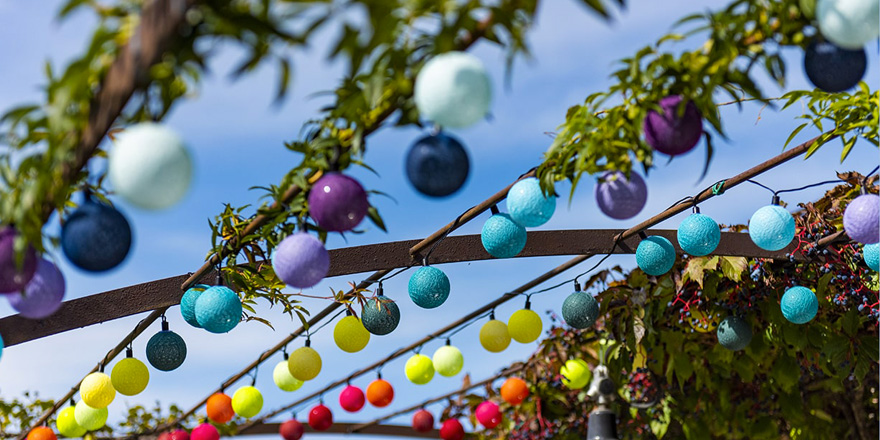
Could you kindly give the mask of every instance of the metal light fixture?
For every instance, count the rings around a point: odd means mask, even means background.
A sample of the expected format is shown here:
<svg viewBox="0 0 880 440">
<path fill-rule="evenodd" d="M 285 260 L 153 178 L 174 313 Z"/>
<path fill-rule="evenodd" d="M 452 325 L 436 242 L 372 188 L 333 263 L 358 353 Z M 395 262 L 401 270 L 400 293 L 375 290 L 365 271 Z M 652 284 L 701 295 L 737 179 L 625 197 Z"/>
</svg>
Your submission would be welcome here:
<svg viewBox="0 0 880 440">
<path fill-rule="evenodd" d="M 617 421 L 616 414 L 610 407 L 611 404 L 616 394 L 616 386 L 613 381 L 609 378 L 607 367 L 603 364 L 596 367 L 593 372 L 593 377 L 587 392 L 588 396 L 597 404 L 596 408 L 590 413 L 589 417 L 587 435 L 587 440 L 617 440 Z"/>
</svg>

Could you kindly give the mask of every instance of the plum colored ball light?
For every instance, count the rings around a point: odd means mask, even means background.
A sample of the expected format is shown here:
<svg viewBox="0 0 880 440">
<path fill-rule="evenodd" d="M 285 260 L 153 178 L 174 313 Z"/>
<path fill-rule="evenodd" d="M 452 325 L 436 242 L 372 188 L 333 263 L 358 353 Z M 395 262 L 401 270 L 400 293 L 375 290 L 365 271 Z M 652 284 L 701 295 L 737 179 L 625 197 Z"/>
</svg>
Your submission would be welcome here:
<svg viewBox="0 0 880 440">
<path fill-rule="evenodd" d="M 349 385 L 339 394 L 339 401 L 340 405 L 345 411 L 353 413 L 362 409 L 365 404 L 365 394 L 361 389 L 355 386 Z"/>
<path fill-rule="evenodd" d="M 292 419 L 284 422 L 280 425 L 279 429 L 279 433 L 284 440 L 298 440 L 303 437 L 304 431 L 304 427 L 298 420 Z"/>
<path fill-rule="evenodd" d="M 190 440 L 191 438 L 190 433 L 185 430 L 186 429 L 178 429 L 176 430 L 175 430 L 170 433 L 169 440 Z"/>
<path fill-rule="evenodd" d="M 512 339 L 520 343 L 524 344 L 533 342 L 539 338 L 543 329 L 543 324 L 539 315 L 531 309 L 522 309 L 513 313 L 509 319 L 508 324 L 508 331 Z"/>
<path fill-rule="evenodd" d="M 37 256 L 35 250 L 29 246 L 25 252 L 21 268 L 16 262 L 16 254 L 14 248 L 14 242 L 17 234 L 14 228 L 10 227 L 6 227 L 0 231 L 0 293 L 17 293 L 26 287 L 35 274 L 37 266 Z"/>
<path fill-rule="evenodd" d="M 291 374 L 289 366 L 289 360 L 282 360 L 277 364 L 273 370 L 273 380 L 277 387 L 283 391 L 288 392 L 292 392 L 297 390 L 303 385 L 303 381 L 297 379 Z"/>
<path fill-rule="evenodd" d="M 147 366 L 141 361 L 132 357 L 128 357 L 118 362 L 113 368 L 110 375 L 113 388 L 121 394 L 128 396 L 133 396 L 139 394 L 145 390 L 149 382 L 149 372 Z"/>
<path fill-rule="evenodd" d="M 407 360 L 405 367 L 405 374 L 408 380 L 417 385 L 423 385 L 428 383 L 434 378 L 435 370 L 431 358 L 421 354 L 416 354 Z"/>
<path fill-rule="evenodd" d="M 741 350 L 747 347 L 751 341 L 753 334 L 751 328 L 745 320 L 737 316 L 732 315 L 725 318 L 717 327 L 716 333 L 720 344 L 730 350 L 736 351 Z"/>
<path fill-rule="evenodd" d="M 361 351 L 366 347 L 370 340 L 370 333 L 364 326 L 360 319 L 356 316 L 351 315 L 345 317 L 338 322 L 334 328 L 334 340 L 337 346 L 342 350 L 348 353 L 353 353 Z"/>
<path fill-rule="evenodd" d="M 538 178 L 530 177 L 516 182 L 509 191 L 507 197 L 507 207 L 511 218 L 517 223 L 525 227 L 535 227 L 540 226 L 549 221 L 555 211 L 556 203 L 556 197 L 553 195 L 545 196 L 542 192 Z"/>
<path fill-rule="evenodd" d="M 435 351 L 431 360 L 434 368 L 439 375 L 446 377 L 451 377 L 456 375 L 462 370 L 464 361 L 462 353 L 458 348 L 451 345 L 445 345 L 440 347 Z"/>
<path fill-rule="evenodd" d="M 58 431 L 62 436 L 70 438 L 79 438 L 86 434 L 87 430 L 79 425 L 76 421 L 75 416 L 75 406 L 69 406 L 61 411 L 58 416 L 56 422 L 56 427 Z"/>
<path fill-rule="evenodd" d="M 211 395 L 206 402 L 206 410 L 208 418 L 216 423 L 225 424 L 232 420 L 235 414 L 232 404 L 232 398 L 223 392 L 219 392 Z"/>
<path fill-rule="evenodd" d="M 439 434 L 442 440 L 463 440 L 465 435 L 464 429 L 461 423 L 456 419 L 449 419 L 444 421 L 441 427 Z"/>
<path fill-rule="evenodd" d="M 583 388 L 588 384 L 592 377 L 592 373 L 589 368 L 588 364 L 583 359 L 573 359 L 568 361 L 561 367 L 560 374 L 563 376 L 562 381 L 564 385 L 570 389 L 579 389 Z"/>
<path fill-rule="evenodd" d="M 415 304 L 422 308 L 431 309 L 438 307 L 444 303 L 448 297 L 450 292 L 450 283 L 448 278 L 442 270 L 429 266 L 420 267 L 409 279 L 408 288 L 409 296 Z"/>
<path fill-rule="evenodd" d="M 415 431 L 423 433 L 426 432 L 430 432 L 434 427 L 434 419 L 433 415 L 429 412 L 423 409 L 422 409 L 414 413 L 412 421 L 412 426 Z"/>
<path fill-rule="evenodd" d="M 109 413 L 108 408 L 92 408 L 83 401 L 81 400 L 75 404 L 74 414 L 75 420 L 78 425 L 88 431 L 94 431 L 103 427 L 106 423 Z"/>
<path fill-rule="evenodd" d="M 117 138 L 117 142 L 108 152 L 108 176 L 115 192 L 129 202 L 143 209 L 152 210 L 166 209 L 180 201 L 188 191 L 192 178 L 192 159 L 180 136 L 173 131 L 161 125 L 152 123 L 143 123 L 126 128 Z"/>
<path fill-rule="evenodd" d="M 624 173 L 617 171 L 604 173 L 594 191 L 597 204 L 602 212 L 613 219 L 620 220 L 630 219 L 638 214 L 644 208 L 647 198 L 647 187 L 645 182 L 639 174 L 631 172 L 629 180 Z"/>
<path fill-rule="evenodd" d="M 71 214 L 62 227 L 61 236 L 61 247 L 68 260 L 80 269 L 91 272 L 103 272 L 114 268 L 123 262 L 129 253 L 132 242 L 132 231 L 129 223 L 119 211 L 108 205 L 90 200 L 86 200 L 78 209 Z"/>
<path fill-rule="evenodd" d="M 203 423 L 198 426 L 194 428 L 190 437 L 190 440 L 219 440 L 220 435 L 217 429 L 212 425 L 208 423 Z"/>
<path fill-rule="evenodd" d="M 585 329 L 591 327 L 595 322 L 599 315 L 599 304 L 591 294 L 579 291 L 573 293 L 567 297 L 562 306 L 562 314 L 566 323 L 576 329 Z"/>
<path fill-rule="evenodd" d="M 696 213 L 689 216 L 683 220 L 678 229 L 677 234 L 678 243 L 684 252 L 692 256 L 703 256 L 708 255 L 715 251 L 720 241 L 721 234 L 719 226 L 711 217 L 702 214 Z"/>
<path fill-rule="evenodd" d="M 496 258 L 512 258 L 521 252 L 525 245 L 527 240 L 527 232 L 524 226 L 517 223 L 507 213 L 493 214 L 484 224 L 481 233 L 481 241 L 485 250 L 491 255 Z"/>
<path fill-rule="evenodd" d="M 463 128 L 473 125 L 485 117 L 488 112 L 492 97 L 490 80 L 481 61 L 473 55 L 463 52 L 448 52 L 436 56 L 427 62 L 418 74 L 414 89 L 414 101 L 422 117 L 444 127 L 455 128 Z"/>
<path fill-rule="evenodd" d="M 329 232 L 342 232 L 354 229 L 363 219 L 366 215 L 369 205 L 366 192 L 358 181 L 346 175 L 331 172 L 326 174 L 317 181 L 309 193 L 308 200 L 310 214 L 317 222 L 320 227 Z"/>
<path fill-rule="evenodd" d="M 774 251 L 781 250 L 790 244 L 794 237 L 796 230 L 795 220 L 792 216 L 785 208 L 775 204 L 765 206 L 756 211 L 751 218 L 749 222 L 749 233 L 752 240 L 757 246 L 765 250 Z"/>
<path fill-rule="evenodd" d="M 816 316 L 818 309 L 818 300 L 815 294 L 808 288 L 801 286 L 795 286 L 786 290 L 782 297 L 780 307 L 785 318 L 789 321 L 796 324 L 803 324 L 809 322 Z"/>
<path fill-rule="evenodd" d="M 394 397 L 394 390 L 390 383 L 380 378 L 375 380 L 368 385 L 366 392 L 366 396 L 371 405 L 381 408 L 390 405 Z"/>
<path fill-rule="evenodd" d="M 670 241 L 664 237 L 660 236 L 648 236 L 639 243 L 636 253 L 636 260 L 639 267 L 648 275 L 657 276 L 667 273 L 674 265 L 676 258 L 676 253 L 675 249 Z"/>
<path fill-rule="evenodd" d="M 261 410 L 263 406 L 263 397 L 260 391 L 253 386 L 243 386 L 236 390 L 232 397 L 232 407 L 235 413 L 240 416 L 246 418 L 250 418 L 256 416 Z"/>
<path fill-rule="evenodd" d="M 301 381 L 308 381 L 313 379 L 318 376 L 322 368 L 322 360 L 317 351 L 307 346 L 299 348 L 291 354 L 288 360 L 288 367 L 290 372 L 293 377 Z"/>
<path fill-rule="evenodd" d="M 506 323 L 493 319 L 484 324 L 479 333 L 479 338 L 482 346 L 488 351 L 494 353 L 498 353 L 504 351 L 509 345 L 511 340 Z"/>
<path fill-rule="evenodd" d="M 330 266 L 330 259 L 329 254 L 324 245 L 319 239 L 305 232 L 300 232 L 290 235 L 281 241 L 275 250 L 272 260 L 273 268 L 276 274 L 284 283 L 296 288 L 308 288 L 317 284 L 326 277 Z"/>
<path fill-rule="evenodd" d="M 398 307 L 394 301 L 387 297 L 380 295 L 371 299 L 365 304 L 362 314 L 362 321 L 365 328 L 371 333 L 375 335 L 386 335 L 394 331 L 398 326 L 400 319 L 400 312 Z"/>
<path fill-rule="evenodd" d="M 41 257 L 37 263 L 37 267 L 34 275 L 22 291 L 7 295 L 10 305 L 24 317 L 31 319 L 41 319 L 51 316 L 60 308 L 65 292 L 65 281 L 63 275 L 53 263 Z"/>
<path fill-rule="evenodd" d="M 226 286 L 213 286 L 206 290 L 197 298 L 195 306 L 195 312 L 196 318 L 200 326 L 211 333 L 225 333 L 230 331 L 237 326 L 241 320 L 242 310 L 241 300 L 237 294 Z"/>
<path fill-rule="evenodd" d="M 855 241 L 865 244 L 871 244 L 880 242 L 880 196 L 873 194 L 865 194 L 857 197 L 849 203 L 845 210 L 843 218 L 843 223 L 844 229 L 848 236 Z"/>
<path fill-rule="evenodd" d="M 181 314 L 185 321 L 190 325 L 197 328 L 201 328 L 201 326 L 198 322 L 195 311 L 195 305 L 197 300 L 202 293 L 210 287 L 209 285 L 199 284 L 187 289 L 187 290 L 182 297 L 180 305 L 181 309 Z"/>
<path fill-rule="evenodd" d="M 513 406 L 518 406 L 529 396 L 530 391 L 526 382 L 520 378 L 516 377 L 510 377 L 505 381 L 500 390 L 500 393 L 503 399 L 509 404 Z"/>
<path fill-rule="evenodd" d="M 863 257 L 865 262 L 869 268 L 875 271 L 880 271 L 880 244 L 874 243 L 876 244 L 868 244 L 863 247 Z"/>
<path fill-rule="evenodd" d="M 309 412 L 308 421 L 309 426 L 317 431 L 324 431 L 330 428 L 333 423 L 333 418 L 332 413 L 329 408 L 321 404 L 316 406 Z"/>
<path fill-rule="evenodd" d="M 834 93 L 853 89 L 863 77 L 867 68 L 867 55 L 863 48 L 852 50 L 839 47 L 829 42 L 814 40 L 806 49 L 804 59 L 804 66 L 808 78 L 813 85 L 824 91 Z"/>
<path fill-rule="evenodd" d="M 862 47 L 867 43 L 877 38 L 880 33 L 880 24 L 876 18 L 880 12 L 880 1 L 876 0 L 818 0 L 816 7 L 816 17 L 819 23 L 819 29 L 823 36 L 839 46 L 850 49 L 857 49 Z"/>
<path fill-rule="evenodd" d="M 479 423 L 488 429 L 493 429 L 501 423 L 502 419 L 502 414 L 498 405 L 490 401 L 485 401 L 478 405 L 475 411 L 475 416 Z"/>
<path fill-rule="evenodd" d="M 469 159 L 466 149 L 456 138 L 443 133 L 421 137 L 411 146 L 407 154 L 405 164 L 407 179 L 419 193 L 431 197 L 445 197 L 456 193 L 464 184 L 469 174 Z"/>
<path fill-rule="evenodd" d="M 171 371 L 179 367 L 185 360 L 187 351 L 185 342 L 182 337 L 168 329 L 167 323 L 163 323 L 163 330 L 154 335 L 148 342 L 146 348 L 146 353 L 149 363 L 155 368 L 161 371 Z"/>
<path fill-rule="evenodd" d="M 680 116 L 679 107 L 683 98 L 679 95 L 671 95 L 660 100 L 659 105 L 663 114 L 653 110 L 648 112 L 643 124 L 646 142 L 655 150 L 666 155 L 675 156 L 689 152 L 696 146 L 703 132 L 702 116 L 694 103 L 690 101 L 685 105 L 684 114 Z"/>
<path fill-rule="evenodd" d="M 83 379 L 80 385 L 80 395 L 82 400 L 91 407 L 99 409 L 107 407 L 115 399 L 116 391 L 112 384 L 112 380 L 107 374 L 100 372 L 96 372 L 90 374 Z"/>
</svg>

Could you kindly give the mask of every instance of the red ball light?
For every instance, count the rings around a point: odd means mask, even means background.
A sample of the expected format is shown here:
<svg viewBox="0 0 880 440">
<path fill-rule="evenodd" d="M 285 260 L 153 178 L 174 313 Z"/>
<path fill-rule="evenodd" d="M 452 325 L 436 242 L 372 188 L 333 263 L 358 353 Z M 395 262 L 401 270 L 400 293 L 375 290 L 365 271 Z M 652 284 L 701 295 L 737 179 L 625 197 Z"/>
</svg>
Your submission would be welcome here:
<svg viewBox="0 0 880 440">
<path fill-rule="evenodd" d="M 191 436 L 191 440 L 220 440 L 220 435 L 216 428 L 212 425 L 208 423 L 204 423 L 193 429 Z M 172 437 L 174 434 L 172 432 Z"/>
<path fill-rule="evenodd" d="M 190 433 L 182 429 L 178 429 L 170 433 L 170 440 L 190 440 L 191 436 Z M 216 431 L 213 426 L 210 427 Z M 203 440 L 211 440 L 209 439 L 200 439 Z M 217 437 L 219 439 L 219 433 Z M 193 440 L 199 440 L 198 438 Z"/>
<path fill-rule="evenodd" d="M 498 405 L 490 401 L 484 401 L 476 408 L 475 415 L 479 423 L 488 429 L 494 428 L 500 424 L 502 420 L 502 414 Z"/>
<path fill-rule="evenodd" d="M 157 440 L 171 440 L 171 433 L 169 432 L 162 432 L 157 438 Z"/>
<path fill-rule="evenodd" d="M 434 427 L 434 419 L 433 414 L 423 409 L 416 412 L 413 417 L 412 424 L 413 429 L 418 432 L 427 432 L 431 431 Z"/>
<path fill-rule="evenodd" d="M 346 412 L 356 412 L 362 409 L 365 403 L 365 396 L 362 390 L 358 387 L 349 385 L 340 393 L 339 400 L 340 405 Z"/>
<path fill-rule="evenodd" d="M 303 435 L 304 431 L 304 427 L 298 420 L 292 419 L 282 423 L 279 428 L 279 432 L 281 436 L 284 440 L 299 440 Z"/>
<path fill-rule="evenodd" d="M 443 440 L 463 440 L 465 435 L 464 429 L 461 423 L 456 419 L 449 419 L 444 421 L 442 426 L 440 430 L 440 438 Z"/>
<path fill-rule="evenodd" d="M 333 417 L 330 409 L 322 404 L 319 404 L 310 411 L 308 421 L 309 426 L 317 431 L 324 431 L 330 428 L 333 423 Z"/>
</svg>

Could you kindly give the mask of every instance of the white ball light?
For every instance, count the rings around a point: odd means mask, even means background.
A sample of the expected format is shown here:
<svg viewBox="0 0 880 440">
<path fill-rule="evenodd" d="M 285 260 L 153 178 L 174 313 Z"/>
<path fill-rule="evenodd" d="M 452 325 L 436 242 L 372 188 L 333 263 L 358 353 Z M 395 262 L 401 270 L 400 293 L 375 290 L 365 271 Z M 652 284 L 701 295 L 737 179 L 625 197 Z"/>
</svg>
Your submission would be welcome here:
<svg viewBox="0 0 880 440">
<path fill-rule="evenodd" d="M 463 52 L 449 52 L 436 56 L 425 64 L 416 80 L 414 90 L 414 99 L 421 116 L 443 127 L 452 128 L 463 128 L 473 125 L 485 117 L 489 110 L 491 99 L 491 87 L 489 78 L 481 61 L 474 56 Z"/>
<path fill-rule="evenodd" d="M 147 210 L 158 210 L 168 208 L 181 200 L 188 190 L 192 177 L 192 161 L 189 153 L 179 135 L 166 127 L 153 123 L 142 123 L 128 128 L 118 136 L 117 141 L 108 154 L 109 163 L 108 175 L 115 192 L 134 205 Z"/>
<path fill-rule="evenodd" d="M 816 7 L 816 16 L 818 20 L 821 34 L 830 41 L 838 46 L 848 49 L 858 49 L 880 36 L 880 21 L 878 17 L 880 13 L 880 0 L 819 0 Z"/>
</svg>

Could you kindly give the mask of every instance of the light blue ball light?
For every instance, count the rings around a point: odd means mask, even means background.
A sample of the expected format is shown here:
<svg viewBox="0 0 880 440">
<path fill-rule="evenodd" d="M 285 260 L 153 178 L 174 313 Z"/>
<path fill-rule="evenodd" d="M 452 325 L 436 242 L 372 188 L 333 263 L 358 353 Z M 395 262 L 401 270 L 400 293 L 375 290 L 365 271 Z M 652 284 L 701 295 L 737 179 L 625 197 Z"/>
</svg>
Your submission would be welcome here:
<svg viewBox="0 0 880 440">
<path fill-rule="evenodd" d="M 196 317 L 195 308 L 196 301 L 203 292 L 211 286 L 199 284 L 188 289 L 181 298 L 181 314 L 185 321 L 190 325 L 197 328 L 202 328 Z"/>
<path fill-rule="evenodd" d="M 720 241 L 720 229 L 718 224 L 710 217 L 699 213 L 695 213 L 684 219 L 678 228 L 677 235 L 678 242 L 683 251 L 688 254 L 694 256 L 704 256 L 713 252 L 717 247 Z"/>
<path fill-rule="evenodd" d="M 880 36 L 880 21 L 877 17 L 880 12 L 880 1 L 876 0 L 818 0 L 816 7 L 816 16 L 821 34 L 834 44 L 849 49 L 858 49 Z"/>
<path fill-rule="evenodd" d="M 530 177 L 519 181 L 512 186 L 507 196 L 507 207 L 511 218 L 516 222 L 525 227 L 535 227 L 540 226 L 549 221 L 555 211 L 556 203 L 556 197 L 552 195 L 545 197 L 541 189 L 538 178 Z"/>
<path fill-rule="evenodd" d="M 462 128 L 470 126 L 482 120 L 488 113 L 491 101 L 491 87 L 489 78 L 481 61 L 473 55 L 463 52 L 449 52 L 436 56 L 425 64 L 416 79 L 414 90 L 414 100 L 421 116 L 443 127 L 454 128 Z"/>
<path fill-rule="evenodd" d="M 195 313 L 197 321 L 202 328 L 212 333 L 225 333 L 233 329 L 240 322 L 242 313 L 242 307 L 241 302 L 237 294 L 226 286 L 213 286 L 203 292 L 196 301 L 195 306 Z"/>
<path fill-rule="evenodd" d="M 795 286 L 786 290 L 781 300 L 781 309 L 785 318 L 791 322 L 797 324 L 803 324 L 809 322 L 816 316 L 818 309 L 818 301 L 816 295 L 808 288 L 801 286 Z"/>
<path fill-rule="evenodd" d="M 411 277 L 408 284 L 408 290 L 410 297 L 414 303 L 420 307 L 427 309 L 432 309 L 438 307 L 444 303 L 448 297 L 450 292 L 450 283 L 448 277 L 439 269 L 430 266 L 426 266 L 418 269 Z"/>
<path fill-rule="evenodd" d="M 676 258 L 676 252 L 674 247 L 668 239 L 660 236 L 649 236 L 640 242 L 636 252 L 636 260 L 639 267 L 648 275 L 657 276 L 667 273 L 674 265 Z"/>
<path fill-rule="evenodd" d="M 527 240 L 527 233 L 526 228 L 515 222 L 507 213 L 500 213 L 492 216 L 484 223 L 481 234 L 481 241 L 486 251 L 495 258 L 510 258 L 515 256 L 521 252 L 525 245 Z"/>
<path fill-rule="evenodd" d="M 875 243 L 863 246 L 863 257 L 868 267 L 875 271 L 880 271 L 880 243 Z"/>
<path fill-rule="evenodd" d="M 754 213 L 749 222 L 749 233 L 752 240 L 757 246 L 765 250 L 772 251 L 777 251 L 782 249 L 789 245 L 795 236 L 796 228 L 795 221 L 792 215 L 784 208 L 778 205 L 769 205 L 761 208 Z"/>
</svg>

